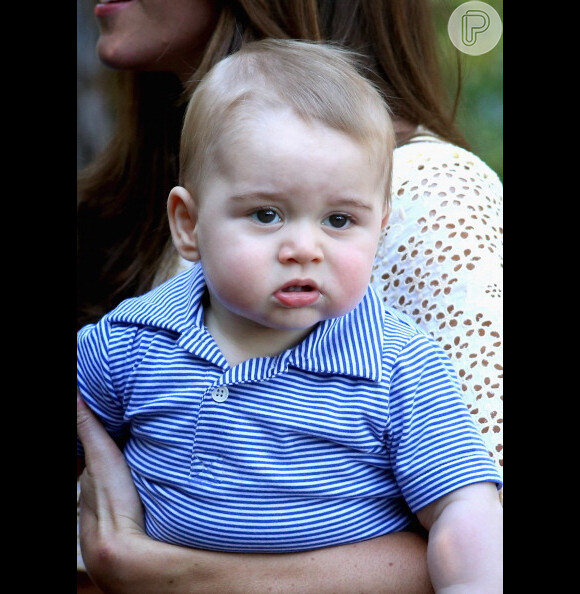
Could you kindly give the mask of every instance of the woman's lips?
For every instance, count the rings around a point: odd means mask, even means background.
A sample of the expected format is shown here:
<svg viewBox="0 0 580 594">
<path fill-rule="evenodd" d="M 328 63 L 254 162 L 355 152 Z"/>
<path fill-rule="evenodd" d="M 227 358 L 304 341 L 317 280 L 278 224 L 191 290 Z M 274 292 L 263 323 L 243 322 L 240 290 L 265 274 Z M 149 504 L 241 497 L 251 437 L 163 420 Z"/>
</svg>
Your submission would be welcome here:
<svg viewBox="0 0 580 594">
<path fill-rule="evenodd" d="M 94 13 L 96 17 L 101 17 L 109 15 L 114 13 L 124 8 L 133 2 L 133 0 L 102 0 L 98 3 L 97 3 L 94 9 Z"/>
<path fill-rule="evenodd" d="M 274 293 L 274 297 L 285 307 L 296 308 L 304 307 L 312 305 L 320 298 L 320 292 L 315 283 L 309 280 L 298 280 L 287 283 Z"/>
</svg>

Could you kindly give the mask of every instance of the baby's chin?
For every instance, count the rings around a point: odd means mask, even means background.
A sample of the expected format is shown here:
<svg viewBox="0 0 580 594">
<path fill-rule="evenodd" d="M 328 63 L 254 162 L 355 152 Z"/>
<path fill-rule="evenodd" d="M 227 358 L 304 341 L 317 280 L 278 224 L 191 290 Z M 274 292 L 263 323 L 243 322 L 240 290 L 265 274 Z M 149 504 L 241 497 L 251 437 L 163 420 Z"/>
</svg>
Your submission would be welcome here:
<svg viewBox="0 0 580 594">
<path fill-rule="evenodd" d="M 322 313 L 317 311 L 310 311 L 306 308 L 285 309 L 277 315 L 258 322 L 261 326 L 269 328 L 274 331 L 287 332 L 301 332 L 306 335 L 321 323 L 327 320 L 336 318 L 348 313 L 351 309 L 344 311 L 326 311 Z"/>
</svg>

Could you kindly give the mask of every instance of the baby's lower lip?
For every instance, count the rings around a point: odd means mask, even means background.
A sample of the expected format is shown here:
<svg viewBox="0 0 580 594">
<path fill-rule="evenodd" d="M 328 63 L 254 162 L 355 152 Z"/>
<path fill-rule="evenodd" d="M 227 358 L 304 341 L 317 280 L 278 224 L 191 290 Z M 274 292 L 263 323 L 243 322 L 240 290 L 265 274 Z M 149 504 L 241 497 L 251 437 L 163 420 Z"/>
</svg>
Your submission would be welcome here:
<svg viewBox="0 0 580 594">
<path fill-rule="evenodd" d="M 304 287 L 293 286 L 282 289 L 275 292 L 274 297 L 283 305 L 287 307 L 294 308 L 304 307 L 312 305 L 318 300 L 320 293 L 317 289 L 308 286 Z"/>
</svg>

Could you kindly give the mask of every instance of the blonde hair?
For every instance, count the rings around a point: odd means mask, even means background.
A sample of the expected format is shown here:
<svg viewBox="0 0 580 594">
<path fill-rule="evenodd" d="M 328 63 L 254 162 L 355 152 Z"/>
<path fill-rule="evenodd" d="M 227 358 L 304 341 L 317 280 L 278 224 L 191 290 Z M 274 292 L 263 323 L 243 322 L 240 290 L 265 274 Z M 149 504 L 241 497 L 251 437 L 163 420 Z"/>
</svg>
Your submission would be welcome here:
<svg viewBox="0 0 580 594">
<path fill-rule="evenodd" d="M 265 107 L 289 107 L 304 121 L 316 121 L 350 136 L 368 150 L 372 165 L 377 168 L 378 178 L 383 184 L 386 205 L 390 206 L 391 171 L 395 136 L 387 104 L 376 87 L 360 73 L 356 53 L 328 44 L 291 40 L 266 39 L 244 44 L 240 50 L 217 63 L 200 82 L 190 100 L 185 116 L 180 147 L 180 184 L 196 194 L 208 172 L 216 144 L 222 135 L 231 133 L 238 124 L 249 116 L 256 115 Z"/>
</svg>

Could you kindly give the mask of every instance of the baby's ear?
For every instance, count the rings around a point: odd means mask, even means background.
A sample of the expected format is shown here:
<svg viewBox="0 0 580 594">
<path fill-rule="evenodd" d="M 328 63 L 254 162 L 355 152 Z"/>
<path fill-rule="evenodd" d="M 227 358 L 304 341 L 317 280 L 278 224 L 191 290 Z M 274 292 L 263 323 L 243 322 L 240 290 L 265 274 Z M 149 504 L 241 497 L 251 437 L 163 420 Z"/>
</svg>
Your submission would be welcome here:
<svg viewBox="0 0 580 594">
<path fill-rule="evenodd" d="M 192 262 L 198 261 L 200 257 L 198 246 L 196 227 L 197 227 L 197 206 L 194 199 L 188 190 L 180 186 L 176 186 L 170 192 L 167 203 L 167 210 L 172 238 L 174 244 L 180 255 L 185 259 Z"/>
</svg>

